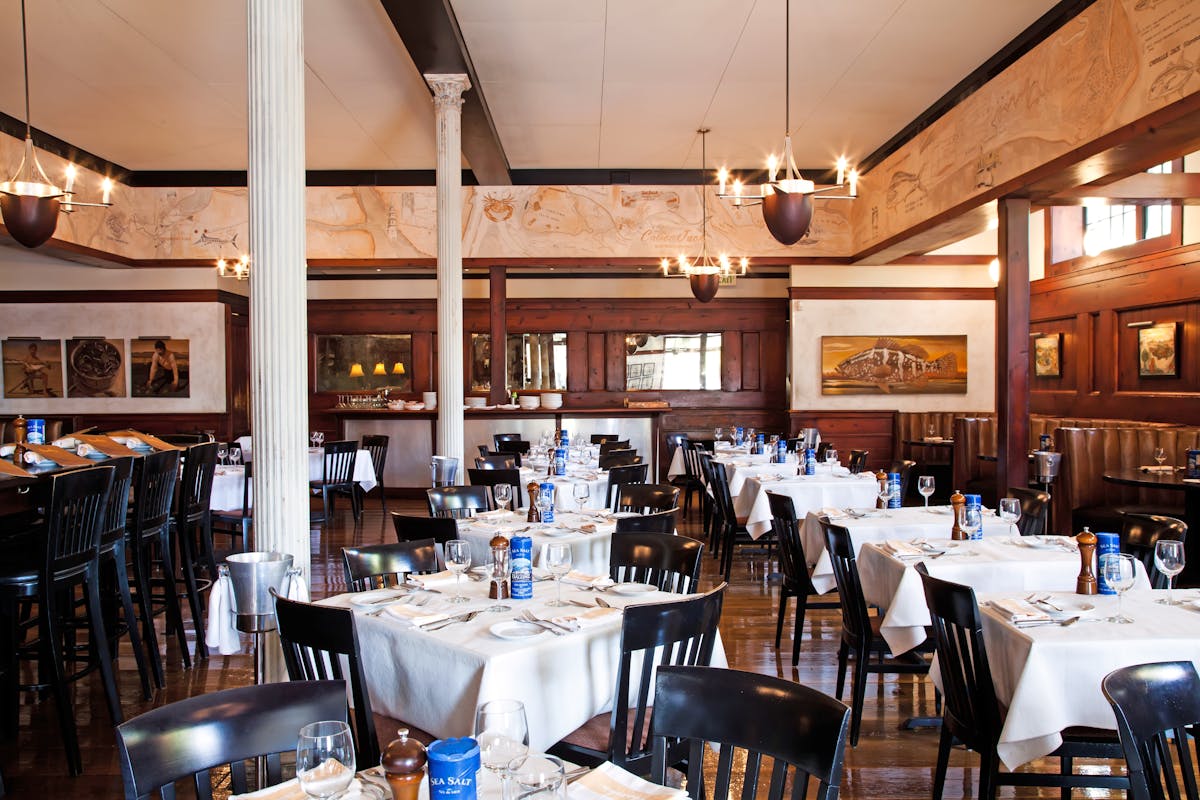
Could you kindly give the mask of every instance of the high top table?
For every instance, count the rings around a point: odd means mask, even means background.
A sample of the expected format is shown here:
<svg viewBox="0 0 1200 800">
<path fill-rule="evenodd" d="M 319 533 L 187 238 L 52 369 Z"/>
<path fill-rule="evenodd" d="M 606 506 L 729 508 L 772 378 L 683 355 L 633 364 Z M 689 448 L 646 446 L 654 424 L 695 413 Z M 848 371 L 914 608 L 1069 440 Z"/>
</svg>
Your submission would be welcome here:
<svg viewBox="0 0 1200 800">
<path fill-rule="evenodd" d="M 1190 534 L 1185 541 L 1186 559 L 1184 572 L 1179 576 L 1180 585 L 1193 586 L 1200 585 L 1200 479 L 1186 479 L 1181 471 L 1163 472 L 1144 472 L 1139 469 L 1124 469 L 1103 473 L 1103 480 L 1114 484 L 1134 486 L 1144 488 L 1184 492 L 1185 510 L 1184 519 Z"/>
</svg>

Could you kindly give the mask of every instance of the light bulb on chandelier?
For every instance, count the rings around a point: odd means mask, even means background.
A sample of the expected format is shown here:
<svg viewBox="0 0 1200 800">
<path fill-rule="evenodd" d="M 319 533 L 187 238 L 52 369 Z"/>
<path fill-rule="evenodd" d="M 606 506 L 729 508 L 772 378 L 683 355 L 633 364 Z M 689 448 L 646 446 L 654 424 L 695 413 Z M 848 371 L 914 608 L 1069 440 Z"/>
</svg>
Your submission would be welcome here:
<svg viewBox="0 0 1200 800">
<path fill-rule="evenodd" d="M 221 277 L 232 277 L 238 280 L 248 280 L 250 272 L 250 260 L 248 255 L 244 254 L 239 259 L 231 261 L 221 258 L 216 262 L 216 266 L 218 273 Z"/>
</svg>

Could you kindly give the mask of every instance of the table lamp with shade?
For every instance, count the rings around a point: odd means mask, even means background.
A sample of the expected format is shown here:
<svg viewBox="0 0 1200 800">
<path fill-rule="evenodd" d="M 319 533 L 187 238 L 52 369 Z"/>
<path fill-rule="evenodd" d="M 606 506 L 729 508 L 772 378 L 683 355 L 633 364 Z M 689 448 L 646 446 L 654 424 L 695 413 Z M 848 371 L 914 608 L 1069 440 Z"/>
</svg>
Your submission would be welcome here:
<svg viewBox="0 0 1200 800">
<path fill-rule="evenodd" d="M 375 364 L 373 370 L 373 375 L 378 376 L 387 376 L 387 370 L 384 362 L 380 361 Z"/>
<path fill-rule="evenodd" d="M 364 372 L 362 364 L 358 362 L 353 362 L 350 368 L 349 376 L 353 378 L 360 378 L 364 377 Z"/>
</svg>

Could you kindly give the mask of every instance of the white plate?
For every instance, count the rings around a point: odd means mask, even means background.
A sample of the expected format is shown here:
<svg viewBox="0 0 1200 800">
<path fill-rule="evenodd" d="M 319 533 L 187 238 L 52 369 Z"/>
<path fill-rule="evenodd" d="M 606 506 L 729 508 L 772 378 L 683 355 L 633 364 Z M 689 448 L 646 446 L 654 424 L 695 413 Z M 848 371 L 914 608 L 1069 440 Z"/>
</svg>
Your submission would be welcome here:
<svg viewBox="0 0 1200 800">
<path fill-rule="evenodd" d="M 547 631 L 543 628 L 534 624 L 515 620 L 510 620 L 493 624 L 489 629 L 490 633 L 498 638 L 506 640 L 523 640 L 541 635 Z"/>
<path fill-rule="evenodd" d="M 650 593 L 658 591 L 657 587 L 649 584 L 641 583 L 620 583 L 611 587 L 610 591 L 623 595 L 634 595 Z"/>
<path fill-rule="evenodd" d="M 497 408 L 507 410 L 513 410 L 521 408 L 518 404 L 501 404 L 496 406 Z"/>
<path fill-rule="evenodd" d="M 349 602 L 356 607 L 369 607 L 383 604 L 378 602 L 387 599 L 398 599 L 407 593 L 389 589 L 377 589 L 354 594 L 349 598 Z"/>
<path fill-rule="evenodd" d="M 1042 550 L 1065 550 L 1062 544 L 1054 541 L 1050 541 L 1040 536 L 1029 536 L 1016 539 L 1019 545 L 1028 548 Z M 1053 537 L 1056 538 L 1066 538 L 1064 537 Z"/>
<path fill-rule="evenodd" d="M 932 514 L 943 515 L 948 516 L 952 515 L 953 511 L 952 507 L 938 506 L 930 506 L 927 511 Z"/>
<path fill-rule="evenodd" d="M 551 538 L 561 538 L 576 535 L 580 532 L 555 526 L 540 529 L 535 532 Z"/>
</svg>

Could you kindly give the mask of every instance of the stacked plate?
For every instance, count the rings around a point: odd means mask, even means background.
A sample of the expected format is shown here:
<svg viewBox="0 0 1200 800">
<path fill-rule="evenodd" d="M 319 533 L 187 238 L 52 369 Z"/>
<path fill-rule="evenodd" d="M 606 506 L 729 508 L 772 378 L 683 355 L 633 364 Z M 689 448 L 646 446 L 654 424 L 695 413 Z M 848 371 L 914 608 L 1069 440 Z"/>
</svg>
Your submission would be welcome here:
<svg viewBox="0 0 1200 800">
<path fill-rule="evenodd" d="M 468 408 L 481 408 L 485 406 L 487 398 L 481 397 L 469 397 L 464 398 L 464 405 Z"/>
<path fill-rule="evenodd" d="M 523 395 L 518 398 L 519 405 L 521 409 L 530 410 L 535 409 L 539 407 L 540 399 L 538 395 Z"/>
<path fill-rule="evenodd" d="M 561 393 L 545 393 L 541 395 L 541 407 L 549 409 L 554 409 L 561 408 L 563 401 L 563 397 Z"/>
</svg>

